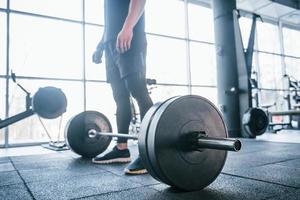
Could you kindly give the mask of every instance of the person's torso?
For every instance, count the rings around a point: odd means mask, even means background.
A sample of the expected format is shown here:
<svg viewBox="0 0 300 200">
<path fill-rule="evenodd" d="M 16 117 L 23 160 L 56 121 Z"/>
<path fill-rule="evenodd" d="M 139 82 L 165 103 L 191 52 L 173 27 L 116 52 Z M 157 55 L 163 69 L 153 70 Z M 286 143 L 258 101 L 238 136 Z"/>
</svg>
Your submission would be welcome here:
<svg viewBox="0 0 300 200">
<path fill-rule="evenodd" d="M 106 41 L 116 40 L 117 37 L 123 26 L 125 20 L 128 14 L 129 8 L 130 0 L 105 0 L 104 4 L 105 8 L 105 35 Z M 132 42 L 132 46 L 138 46 L 144 43 L 146 43 L 145 32 L 145 18 L 144 14 L 143 14 L 137 23 L 134 28 L 133 33 L 134 34 Z"/>
</svg>

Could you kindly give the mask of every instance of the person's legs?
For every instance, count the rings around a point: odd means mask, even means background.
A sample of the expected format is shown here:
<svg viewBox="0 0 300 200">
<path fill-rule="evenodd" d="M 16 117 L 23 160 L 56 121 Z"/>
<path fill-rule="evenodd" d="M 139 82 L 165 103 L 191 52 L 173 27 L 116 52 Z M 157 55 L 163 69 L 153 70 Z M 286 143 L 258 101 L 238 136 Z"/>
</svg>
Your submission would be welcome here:
<svg viewBox="0 0 300 200">
<path fill-rule="evenodd" d="M 107 76 L 112 89 L 113 97 L 115 101 L 117 109 L 116 110 L 116 116 L 117 128 L 119 133 L 128 133 L 130 122 L 132 117 L 130 105 L 130 95 L 125 83 L 124 79 L 121 78 L 120 73 L 115 61 L 115 52 L 109 47 L 106 52 Z M 92 162 L 102 164 L 113 163 L 118 163 L 129 162 L 131 161 L 126 138 L 118 138 L 117 145 L 113 149 L 113 150 L 109 152 L 104 155 L 94 158 Z"/>
<path fill-rule="evenodd" d="M 146 82 L 146 78 L 144 74 L 142 73 L 137 72 L 130 75 L 125 78 L 126 87 L 127 87 L 130 93 L 136 100 L 138 104 L 140 112 L 141 120 L 145 117 L 144 116 L 149 109 L 153 104 L 152 100 L 150 97 L 147 87 Z"/>
<path fill-rule="evenodd" d="M 111 82 L 111 86 L 113 94 L 117 109 L 116 110 L 116 118 L 118 133 L 128 133 L 130 123 L 132 116 L 130 105 L 130 99 L 129 101 L 130 96 L 129 92 L 126 87 L 125 84 L 124 80 L 120 79 L 119 80 L 113 81 Z M 127 149 L 127 138 L 123 138 L 119 137 L 117 141 L 117 145 L 119 149 Z"/>
<path fill-rule="evenodd" d="M 146 79 L 144 74 L 139 72 L 138 72 L 131 74 L 125 78 L 125 80 L 126 86 L 131 94 L 136 100 L 139 106 L 140 113 L 141 119 L 142 120 L 148 110 L 153 104 L 148 92 L 146 84 Z M 142 174 L 147 173 L 146 169 L 145 169 L 139 156 L 125 168 L 125 173 L 128 174 L 134 174 L 132 175 L 138 174 Z"/>
</svg>

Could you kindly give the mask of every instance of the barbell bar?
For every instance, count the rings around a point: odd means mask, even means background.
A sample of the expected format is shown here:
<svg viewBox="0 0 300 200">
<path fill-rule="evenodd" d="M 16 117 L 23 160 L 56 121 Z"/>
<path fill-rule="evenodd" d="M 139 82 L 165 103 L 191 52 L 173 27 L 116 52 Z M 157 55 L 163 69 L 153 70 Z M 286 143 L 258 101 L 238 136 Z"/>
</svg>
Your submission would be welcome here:
<svg viewBox="0 0 300 200">
<path fill-rule="evenodd" d="M 220 138 L 207 137 L 204 132 L 190 132 L 189 134 L 188 132 L 186 138 L 181 139 L 185 142 L 181 142 L 184 149 L 190 148 L 188 150 L 207 149 L 224 150 L 229 151 L 233 151 L 238 152 L 241 148 L 241 144 L 240 140 L 236 139 Z M 138 140 L 138 135 L 132 135 L 121 133 L 105 132 L 101 132 L 94 130 L 96 129 L 92 129 L 88 131 L 88 136 L 91 138 L 102 136 L 127 138 L 127 139 Z"/>
<path fill-rule="evenodd" d="M 163 102 L 154 104 L 148 111 L 144 117 L 141 124 L 138 136 L 119 133 L 113 133 L 109 120 L 101 113 L 94 111 L 86 111 L 77 115 L 70 120 L 65 130 L 65 135 L 67 143 L 73 151 L 85 157 L 94 157 L 104 151 L 108 146 L 114 136 L 138 140 L 138 148 L 141 159 L 145 167 L 151 176 L 164 183 L 182 190 L 193 191 L 202 189 L 214 181 L 221 172 L 226 160 L 227 155 L 227 151 L 238 151 L 242 145 L 240 141 L 236 139 L 229 139 L 226 126 L 222 116 L 218 109 L 208 100 L 200 96 L 192 95 L 181 96 L 173 97 Z"/>
</svg>

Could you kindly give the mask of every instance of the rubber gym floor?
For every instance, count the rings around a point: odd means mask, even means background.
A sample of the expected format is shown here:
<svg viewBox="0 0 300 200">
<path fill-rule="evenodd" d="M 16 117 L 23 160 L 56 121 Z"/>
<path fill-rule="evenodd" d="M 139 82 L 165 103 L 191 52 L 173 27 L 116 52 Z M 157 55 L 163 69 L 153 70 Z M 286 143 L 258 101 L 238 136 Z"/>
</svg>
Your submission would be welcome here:
<svg viewBox="0 0 300 200">
<path fill-rule="evenodd" d="M 222 200 L 226 199 L 231 200 L 237 199 L 242 200 L 272 199 L 285 200 L 289 199 L 293 200 L 300 199 L 300 131 L 284 131 L 277 134 L 266 134 L 261 138 L 256 140 L 250 139 L 242 139 L 243 146 L 241 152 L 229 152 L 227 160 L 222 172 L 214 182 L 206 188 L 200 191 L 194 192 L 186 192 L 178 191 L 153 179 L 150 175 L 130 176 L 123 175 L 123 170 L 126 164 L 102 165 L 95 165 L 89 160 L 85 160 L 70 151 L 58 152 L 47 150 L 39 146 L 33 147 L 6 149 L 0 149 L 0 199 L 56 199 L 88 199 L 131 200 L 152 199 L 159 200 L 163 199 L 188 200 L 208 199 L 213 200 L 218 199 Z M 137 155 L 138 149 L 136 144 L 130 142 L 130 148 L 133 158 Z"/>
</svg>

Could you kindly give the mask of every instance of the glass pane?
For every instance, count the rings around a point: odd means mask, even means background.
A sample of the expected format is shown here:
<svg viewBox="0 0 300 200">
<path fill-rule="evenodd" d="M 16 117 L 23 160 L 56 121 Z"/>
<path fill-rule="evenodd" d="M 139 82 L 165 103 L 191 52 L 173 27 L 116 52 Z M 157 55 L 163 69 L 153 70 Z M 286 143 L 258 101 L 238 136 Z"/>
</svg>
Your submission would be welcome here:
<svg viewBox="0 0 300 200">
<path fill-rule="evenodd" d="M 148 36 L 148 44 L 147 67 L 147 78 L 155 78 L 160 83 L 187 84 L 187 77 L 186 56 L 186 45 L 185 41 L 181 40 L 174 39 L 162 37 L 152 36 Z"/>
<path fill-rule="evenodd" d="M 100 64 L 94 64 L 92 61 L 92 56 L 97 46 L 97 45 L 101 39 L 103 31 L 103 28 L 98 27 L 94 26 L 86 25 L 86 37 L 85 42 L 86 42 L 85 46 L 86 50 L 86 78 L 88 79 L 101 80 L 106 80 L 105 63 L 104 53 L 103 56 L 102 61 L 104 61 Z"/>
<path fill-rule="evenodd" d="M 279 91 L 261 90 L 259 94 L 260 100 L 260 104 L 261 106 L 266 105 L 275 105 L 271 107 L 270 106 L 269 111 L 287 110 L 287 102 L 284 98 L 283 93 L 280 91 Z M 276 105 L 275 103 L 276 101 Z"/>
<path fill-rule="evenodd" d="M 87 0 L 89 1 L 85 1 L 85 21 L 87 22 L 99 24 L 104 25 L 104 0 Z"/>
<path fill-rule="evenodd" d="M 104 114 L 109 120 L 112 126 L 114 131 L 117 131 L 116 124 L 116 116 L 115 118 L 116 108 L 115 101 L 114 101 L 110 85 L 106 83 L 87 83 L 86 86 L 87 90 L 86 91 L 86 97 L 87 103 L 86 101 L 87 110 L 95 110 Z"/>
<path fill-rule="evenodd" d="M 40 87 L 51 86 L 57 87 L 62 89 L 66 96 L 68 101 L 67 112 L 63 115 L 62 122 L 61 131 L 59 132 L 60 117 L 53 120 L 41 119 L 50 135 L 53 140 L 57 140 L 59 134 L 60 132 L 60 139 L 63 140 L 64 129 L 69 119 L 83 110 L 83 84 L 80 82 L 52 81 L 30 80 L 19 80 L 19 83 L 25 88 L 33 95 Z M 9 143 L 20 143 L 31 142 L 50 141 L 37 115 L 34 115 L 9 126 Z M 10 91 L 10 96 L 9 100 L 10 104 L 10 117 L 18 113 L 25 111 L 25 96 L 24 92 L 19 89 L 15 84 L 11 84 Z"/>
<path fill-rule="evenodd" d="M 184 5 L 184 1 L 174 0 L 150 0 L 152 1 L 147 1 L 145 10 L 146 16 L 146 31 L 148 32 L 166 35 L 181 37 L 185 37 L 185 24 Z"/>
<path fill-rule="evenodd" d="M 284 50 L 286 55 L 291 55 L 300 57 L 300 42 L 295 42 L 298 41 L 299 41 L 300 35 L 300 31 L 287 28 L 283 28 L 283 36 Z"/>
<path fill-rule="evenodd" d="M 212 9 L 190 3 L 188 4 L 189 26 L 189 35 L 191 39 L 205 41 L 210 42 L 214 42 L 214 29 L 213 14 Z"/>
<path fill-rule="evenodd" d="M 287 57 L 285 57 L 286 69 L 286 73 L 290 76 L 294 77 L 295 79 L 299 81 L 300 79 L 300 59 L 291 58 Z"/>
<path fill-rule="evenodd" d="M 217 92 L 217 88 L 213 87 L 215 88 L 203 87 L 192 87 L 192 94 L 201 96 L 206 98 L 216 105 L 217 107 L 218 105 Z"/>
<path fill-rule="evenodd" d="M 251 19 L 245 17 L 241 17 L 240 19 L 239 17 L 239 23 L 242 36 L 243 44 L 244 48 L 247 48 L 249 38 L 251 29 L 252 21 Z"/>
<path fill-rule="evenodd" d="M 7 4 L 7 0 L 0 0 L 0 7 L 2 8 L 6 8 Z"/>
<path fill-rule="evenodd" d="M 6 103 L 5 99 L 6 89 L 6 85 L 5 81 L 6 82 L 4 78 L 0 78 L 0 119 L 5 119 L 5 101 Z M 4 144 L 4 133 L 5 129 L 3 128 L 1 129 L 0 130 L 0 145 Z"/>
<path fill-rule="evenodd" d="M 110 85 L 106 83 L 87 83 L 87 110 L 95 110 L 104 114 L 109 120 L 115 132 L 117 130 L 116 123 L 116 105 L 112 95 L 112 91 Z M 163 101 L 171 97 L 181 95 L 188 95 L 188 87 L 172 86 L 166 86 L 158 85 L 152 88 L 150 95 L 154 103 Z M 138 107 L 135 108 L 138 109 Z"/>
<path fill-rule="evenodd" d="M 278 26 L 276 26 L 272 24 L 267 23 L 263 23 L 259 21 L 257 21 L 257 31 L 258 45 L 258 49 L 261 51 L 271 52 L 276 53 L 280 53 L 280 43 L 278 30 Z"/>
<path fill-rule="evenodd" d="M 186 86 L 170 86 L 156 85 L 158 86 L 151 90 L 151 94 L 150 95 L 154 103 L 160 102 L 168 99 L 175 96 L 183 95 L 187 95 L 188 93 L 188 87 Z"/>
<path fill-rule="evenodd" d="M 44 1 L 36 0 L 12 0 L 14 1 L 10 1 L 10 5 L 11 9 L 45 15 L 58 17 L 71 19 L 78 20 L 82 20 L 82 0 L 42 0 Z M 62 29 L 57 29 L 60 30 Z"/>
<path fill-rule="evenodd" d="M 6 46 L 7 42 L 6 33 L 6 14 L 1 12 L 0 13 L 0 46 L 0 75 L 6 75 Z"/>
<path fill-rule="evenodd" d="M 82 54 L 82 26 L 79 24 L 65 22 L 21 15 L 15 14 L 11 14 L 11 47 L 10 66 L 18 75 L 27 76 L 66 78 L 82 78 Z"/>
<path fill-rule="evenodd" d="M 191 71 L 191 75 L 192 85 L 211 85 L 215 86 L 216 84 L 216 66 L 215 49 L 214 45 L 209 45 L 201 43 L 191 42 L 190 43 L 190 51 Z"/>
<path fill-rule="evenodd" d="M 259 53 L 259 63 L 260 81 L 259 79 L 262 88 L 274 89 L 278 89 L 282 88 L 282 79 L 283 77 L 281 65 L 281 60 L 280 56 L 271 55 L 269 54 Z"/>
</svg>

